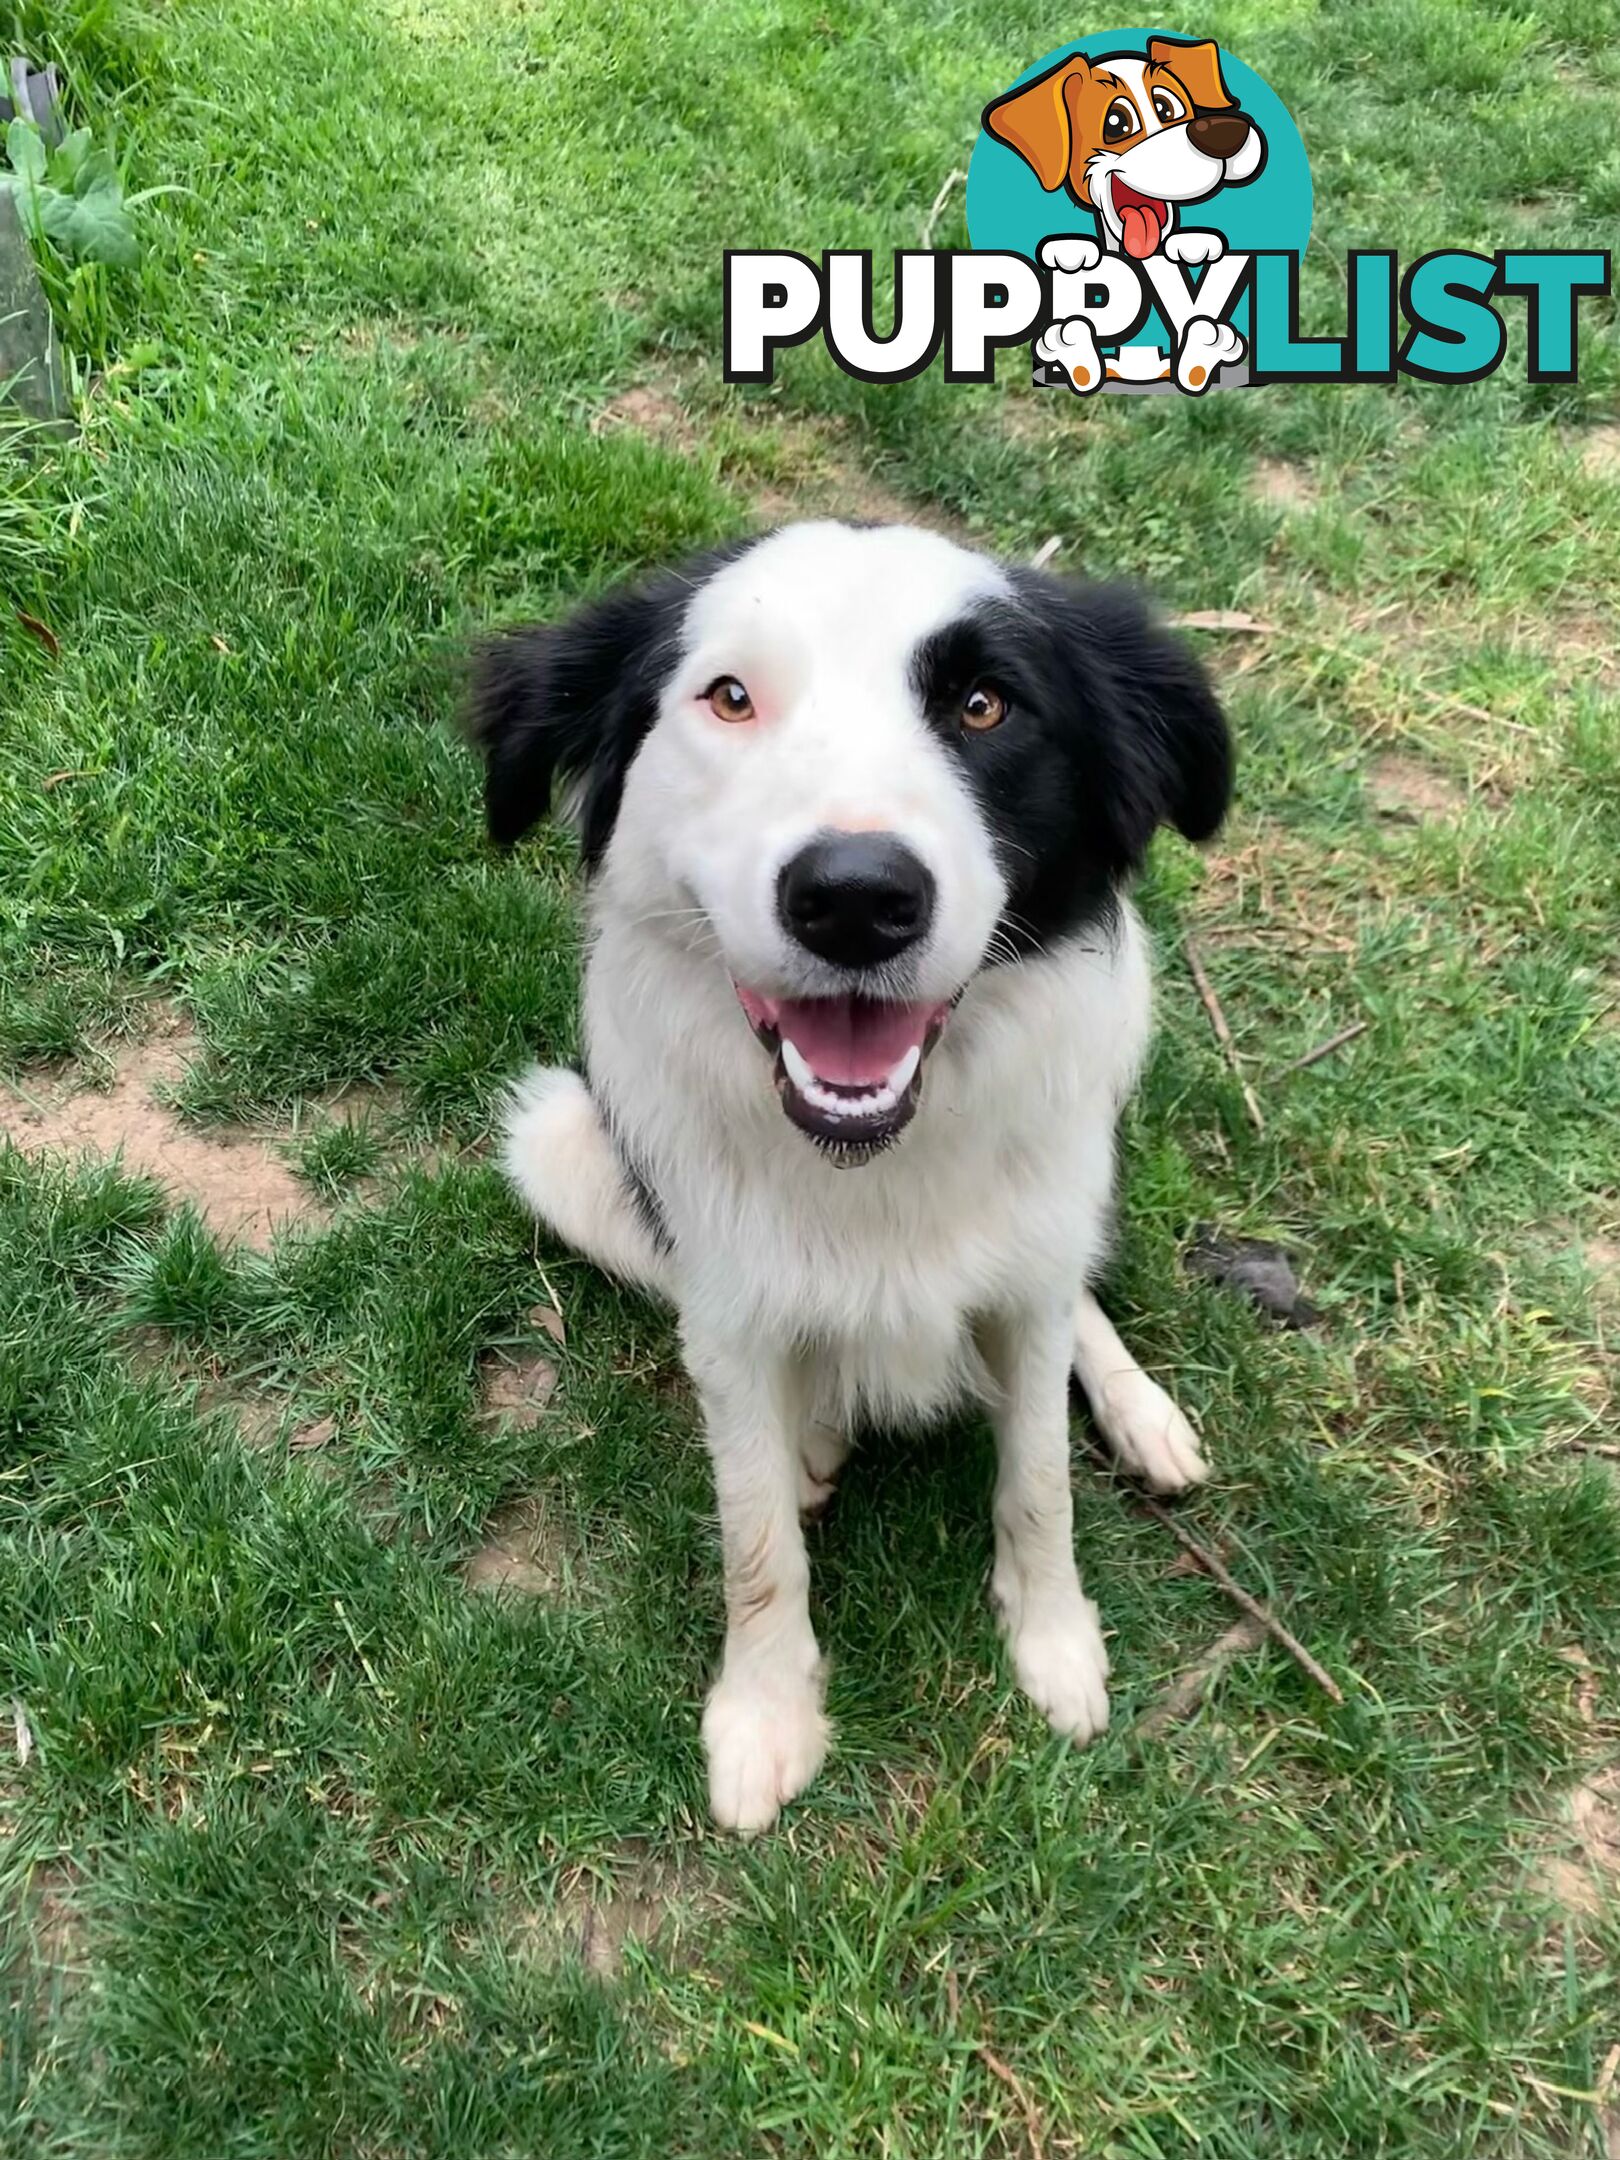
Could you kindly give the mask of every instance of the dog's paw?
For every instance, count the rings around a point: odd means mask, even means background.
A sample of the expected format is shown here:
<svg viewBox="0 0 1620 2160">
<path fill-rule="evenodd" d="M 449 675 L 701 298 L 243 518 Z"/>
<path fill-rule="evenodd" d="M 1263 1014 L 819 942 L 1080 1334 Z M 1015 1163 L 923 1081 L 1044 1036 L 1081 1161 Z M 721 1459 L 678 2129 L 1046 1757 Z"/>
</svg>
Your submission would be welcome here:
<svg viewBox="0 0 1620 2160">
<path fill-rule="evenodd" d="M 1082 236 L 1053 236 L 1043 241 L 1039 250 L 1039 260 L 1046 268 L 1065 273 L 1083 272 L 1096 268 L 1101 259 L 1101 248 L 1095 240 Z"/>
<path fill-rule="evenodd" d="M 1240 360 L 1246 351 L 1245 341 L 1233 325 L 1194 315 L 1187 323 L 1176 355 L 1175 378 L 1179 388 L 1192 394 L 1200 394 L 1209 387 L 1219 367 Z"/>
<path fill-rule="evenodd" d="M 1214 231 L 1184 230 L 1170 234 L 1163 243 L 1161 251 L 1169 261 L 1184 265 L 1216 262 L 1225 255 L 1225 242 L 1223 236 Z"/>
<path fill-rule="evenodd" d="M 1034 350 L 1038 359 L 1057 365 L 1076 394 L 1085 395 L 1098 390 L 1104 378 L 1104 371 L 1091 322 L 1082 315 L 1056 321 L 1036 340 Z"/>
<path fill-rule="evenodd" d="M 1111 1378 L 1091 1405 L 1097 1427 L 1122 1469 L 1157 1493 L 1171 1496 L 1204 1481 L 1210 1474 L 1197 1431 L 1166 1391 L 1139 1369 Z"/>
<path fill-rule="evenodd" d="M 819 1770 L 827 1750 L 831 1731 L 822 1710 L 817 1680 L 780 1676 L 722 1674 L 706 1705 L 702 1729 L 708 1764 L 711 1813 L 720 1827 L 745 1833 L 764 1830 L 774 1822 L 781 1806 L 799 1795 Z"/>
<path fill-rule="evenodd" d="M 1109 1663 L 1094 1604 L 1079 1594 L 1054 1609 L 1044 1604 L 1027 1607 L 1016 1629 L 1009 1634 L 1009 1648 L 1018 1684 L 1057 1732 L 1082 1746 L 1101 1733 L 1109 1721 L 1108 1675 Z"/>
</svg>

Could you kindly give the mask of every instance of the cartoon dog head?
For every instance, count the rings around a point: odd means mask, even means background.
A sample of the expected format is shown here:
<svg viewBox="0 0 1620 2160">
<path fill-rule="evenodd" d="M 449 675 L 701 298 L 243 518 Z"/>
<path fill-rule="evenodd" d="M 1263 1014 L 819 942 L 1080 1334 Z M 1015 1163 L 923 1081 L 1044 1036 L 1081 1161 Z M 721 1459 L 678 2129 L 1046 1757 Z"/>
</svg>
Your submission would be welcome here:
<svg viewBox="0 0 1620 2160">
<path fill-rule="evenodd" d="M 1029 164 L 1048 193 L 1064 187 L 1074 201 L 1096 213 L 1103 245 L 1140 260 L 1154 253 L 1176 221 L 1176 205 L 1204 200 L 1222 187 L 1252 181 L 1263 168 L 1267 148 L 1259 127 L 1237 104 L 1224 85 L 1215 43 L 1151 38 L 1145 55 L 1071 56 L 985 109 L 983 126 Z"/>
</svg>

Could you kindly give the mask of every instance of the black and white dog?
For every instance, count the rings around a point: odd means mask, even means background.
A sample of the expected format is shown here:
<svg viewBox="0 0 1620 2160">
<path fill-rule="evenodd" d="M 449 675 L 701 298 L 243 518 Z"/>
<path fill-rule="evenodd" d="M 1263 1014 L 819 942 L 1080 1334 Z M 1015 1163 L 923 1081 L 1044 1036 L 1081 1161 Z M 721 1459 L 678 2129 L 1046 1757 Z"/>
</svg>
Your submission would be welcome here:
<svg viewBox="0 0 1620 2160">
<path fill-rule="evenodd" d="M 757 1830 L 814 1777 L 828 1742 L 800 1516 L 826 1500 L 860 1419 L 932 1417 L 965 1398 L 988 1404 L 998 1441 L 993 1587 L 1018 1681 L 1058 1731 L 1084 1742 L 1107 1723 L 1107 1653 L 1073 1555 L 1067 1394 L 1072 1369 L 1121 1465 L 1165 1493 L 1206 1475 L 1193 1428 L 1126 1350 L 1088 1289 L 1108 1240 L 1116 1121 L 1149 1039 L 1150 979 L 1145 937 L 1122 889 L 1163 821 L 1200 840 L 1220 824 L 1231 784 L 1228 730 L 1201 669 L 1131 593 L 1007 567 L 927 531 L 823 522 L 790 527 L 594 602 L 561 626 L 508 633 L 482 650 L 472 704 L 492 837 L 510 844 L 546 813 L 557 782 L 577 822 L 588 880 L 587 1077 L 553 1066 L 523 1079 L 508 1116 L 505 1163 L 528 1204 L 556 1234 L 611 1272 L 672 1299 L 702 1408 L 718 1494 L 728 1622 L 723 1662 L 703 1719 L 713 1813 L 723 1825 Z"/>
</svg>

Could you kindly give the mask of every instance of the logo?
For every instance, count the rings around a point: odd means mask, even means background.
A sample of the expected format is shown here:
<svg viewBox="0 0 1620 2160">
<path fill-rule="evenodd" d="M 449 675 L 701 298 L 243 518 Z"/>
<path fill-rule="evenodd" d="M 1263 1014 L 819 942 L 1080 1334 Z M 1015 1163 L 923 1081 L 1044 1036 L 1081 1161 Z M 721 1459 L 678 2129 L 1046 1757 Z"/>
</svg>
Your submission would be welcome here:
<svg viewBox="0 0 1620 2160">
<path fill-rule="evenodd" d="M 1101 392 L 1189 394 L 1277 382 L 1390 383 L 1402 373 L 1440 384 L 1474 382 L 1501 366 L 1511 347 L 1503 299 L 1525 300 L 1518 354 L 1533 383 L 1576 379 L 1580 298 L 1609 291 L 1610 255 L 1600 250 L 1438 249 L 1402 268 L 1394 245 L 1352 248 L 1346 266 L 1341 335 L 1304 334 L 1300 317 L 1300 264 L 1310 236 L 1314 196 L 1306 149 L 1287 107 L 1259 75 L 1212 40 L 1153 28 L 1089 34 L 1045 55 L 985 105 L 966 180 L 967 250 L 896 249 L 889 293 L 880 300 L 870 251 L 727 251 L 724 262 L 725 380 L 768 384 L 779 352 L 819 335 L 843 371 L 869 381 L 906 381 L 942 358 L 947 382 L 990 382 L 998 351 L 1027 343 L 1035 384 L 1085 398 Z"/>
<path fill-rule="evenodd" d="M 1255 252 L 1267 250 L 1299 260 L 1309 239 L 1313 188 L 1304 146 L 1287 110 L 1260 77 L 1210 42 L 1128 31 L 1090 37 L 1042 62 L 986 107 L 968 176 L 967 215 L 974 247 L 1017 250 L 1048 272 L 1051 321 L 1034 342 L 1035 380 L 1087 395 L 1100 390 L 1177 389 L 1193 395 L 1251 380 L 1250 284 Z"/>
</svg>

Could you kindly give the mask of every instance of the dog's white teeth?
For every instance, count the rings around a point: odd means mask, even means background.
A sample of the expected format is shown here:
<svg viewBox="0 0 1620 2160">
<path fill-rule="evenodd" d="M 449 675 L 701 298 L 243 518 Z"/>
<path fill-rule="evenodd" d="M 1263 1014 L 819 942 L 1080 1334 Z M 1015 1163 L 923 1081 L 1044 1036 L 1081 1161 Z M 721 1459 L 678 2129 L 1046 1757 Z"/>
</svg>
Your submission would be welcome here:
<svg viewBox="0 0 1620 2160">
<path fill-rule="evenodd" d="M 822 1082 L 796 1044 L 784 1036 L 779 1046 L 784 1074 L 805 1102 L 833 1121 L 860 1121 L 886 1115 L 895 1109 L 916 1074 L 921 1058 L 920 1046 L 912 1046 L 880 1084 L 858 1095 Z"/>
<path fill-rule="evenodd" d="M 784 1037 L 781 1044 L 781 1053 L 785 1070 L 792 1081 L 802 1092 L 820 1091 L 816 1075 L 794 1043 Z"/>
<path fill-rule="evenodd" d="M 895 1067 L 891 1069 L 885 1084 L 887 1091 L 898 1097 L 905 1092 L 917 1070 L 921 1059 L 921 1047 L 914 1044 Z"/>
</svg>

